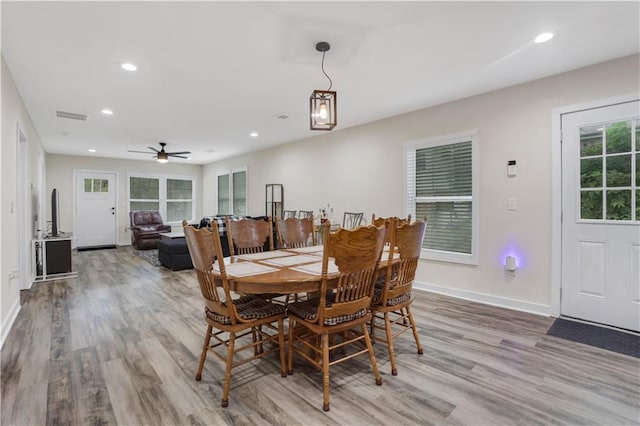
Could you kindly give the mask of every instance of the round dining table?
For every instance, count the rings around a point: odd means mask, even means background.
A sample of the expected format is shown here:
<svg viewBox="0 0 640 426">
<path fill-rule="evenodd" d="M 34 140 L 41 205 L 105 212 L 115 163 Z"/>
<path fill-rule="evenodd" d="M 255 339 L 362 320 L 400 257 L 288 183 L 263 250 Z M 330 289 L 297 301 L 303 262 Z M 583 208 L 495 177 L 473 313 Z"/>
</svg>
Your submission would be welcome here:
<svg viewBox="0 0 640 426">
<path fill-rule="evenodd" d="M 230 284 L 230 289 L 238 293 L 247 294 L 280 294 L 313 293 L 319 291 L 322 278 L 321 271 L 321 263 L 323 259 L 323 245 L 296 249 L 285 249 L 224 258 L 225 267 Z M 327 276 L 329 280 L 328 287 L 332 288 L 332 282 L 336 282 L 339 275 L 338 270 L 332 258 L 330 258 Z M 381 269 L 387 267 L 388 248 L 385 248 L 379 265 Z M 234 274 L 234 270 L 238 270 L 243 269 L 242 273 Z M 216 273 L 217 264 L 213 266 Z M 394 252 L 394 259 L 398 257 Z M 245 270 L 248 265 L 250 271 Z"/>
<path fill-rule="evenodd" d="M 321 269 L 318 264 L 322 262 L 322 246 L 315 246 L 315 251 L 311 248 L 286 250 L 287 249 L 258 253 L 250 255 L 240 255 L 224 259 L 231 290 L 244 294 L 289 294 L 315 292 L 319 291 L 321 280 Z M 234 265 L 250 263 L 258 269 L 263 267 L 266 272 L 262 272 L 243 275 L 234 275 Z M 339 274 L 334 270 L 327 274 L 329 279 L 336 278 Z M 310 265 L 316 265 L 313 272 L 300 270 Z M 286 264 L 277 264 L 277 262 L 283 262 L 283 258 Z M 271 267 L 270 271 L 265 270 Z"/>
</svg>

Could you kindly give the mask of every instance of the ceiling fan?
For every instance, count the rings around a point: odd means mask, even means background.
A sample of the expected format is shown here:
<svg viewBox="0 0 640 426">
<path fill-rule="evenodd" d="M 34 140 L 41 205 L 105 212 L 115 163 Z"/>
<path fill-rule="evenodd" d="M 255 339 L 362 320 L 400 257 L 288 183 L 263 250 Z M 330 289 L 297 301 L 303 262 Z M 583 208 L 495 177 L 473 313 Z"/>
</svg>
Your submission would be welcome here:
<svg viewBox="0 0 640 426">
<path fill-rule="evenodd" d="M 164 163 L 168 162 L 168 158 L 171 157 L 182 158 L 186 159 L 189 158 L 182 155 L 187 154 L 191 154 L 191 151 L 171 152 L 166 152 L 164 148 L 165 148 L 166 144 L 165 142 L 159 142 L 160 147 L 161 145 L 161 150 L 159 151 L 155 148 L 150 146 L 146 147 L 155 155 L 158 162 Z M 150 152 L 144 151 L 129 150 L 128 152 L 141 153 L 148 153 Z"/>
</svg>

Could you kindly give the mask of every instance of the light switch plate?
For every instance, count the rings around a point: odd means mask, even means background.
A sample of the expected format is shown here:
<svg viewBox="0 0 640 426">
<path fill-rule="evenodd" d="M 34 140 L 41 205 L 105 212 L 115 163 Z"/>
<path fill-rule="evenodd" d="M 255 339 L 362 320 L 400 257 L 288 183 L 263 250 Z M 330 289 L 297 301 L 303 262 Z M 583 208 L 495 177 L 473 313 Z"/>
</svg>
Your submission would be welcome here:
<svg viewBox="0 0 640 426">
<path fill-rule="evenodd" d="M 514 211 L 517 210 L 517 198 L 513 197 L 508 199 L 508 210 Z"/>
</svg>

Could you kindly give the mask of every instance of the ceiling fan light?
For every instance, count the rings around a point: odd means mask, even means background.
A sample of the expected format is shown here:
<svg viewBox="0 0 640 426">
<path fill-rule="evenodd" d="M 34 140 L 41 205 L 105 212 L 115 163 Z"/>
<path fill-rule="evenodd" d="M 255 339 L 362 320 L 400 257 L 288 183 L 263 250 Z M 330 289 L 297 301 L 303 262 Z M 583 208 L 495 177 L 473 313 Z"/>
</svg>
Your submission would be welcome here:
<svg viewBox="0 0 640 426">
<path fill-rule="evenodd" d="M 167 163 L 168 161 L 168 156 L 166 152 L 162 151 L 157 154 L 157 161 L 161 163 Z"/>
</svg>

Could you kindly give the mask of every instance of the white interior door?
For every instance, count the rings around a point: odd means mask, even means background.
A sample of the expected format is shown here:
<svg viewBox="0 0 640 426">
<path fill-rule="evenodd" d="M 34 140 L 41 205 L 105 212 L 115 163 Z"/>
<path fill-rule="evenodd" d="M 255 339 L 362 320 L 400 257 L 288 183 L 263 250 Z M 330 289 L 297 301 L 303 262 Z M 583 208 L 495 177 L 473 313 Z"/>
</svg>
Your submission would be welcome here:
<svg viewBox="0 0 640 426">
<path fill-rule="evenodd" d="M 561 315 L 633 330 L 640 331 L 640 122 L 640 103 L 636 101 L 562 115 L 562 276 Z"/>
<path fill-rule="evenodd" d="M 77 172 L 75 184 L 75 221 L 74 234 L 79 248 L 86 247 L 94 247 L 115 245 L 117 236 L 116 186 L 117 177 L 115 173 L 103 172 Z"/>
</svg>

